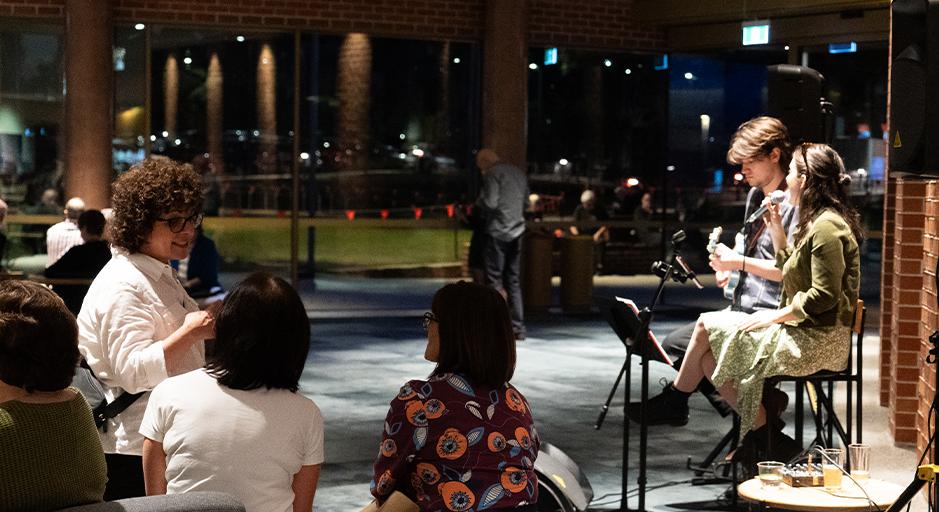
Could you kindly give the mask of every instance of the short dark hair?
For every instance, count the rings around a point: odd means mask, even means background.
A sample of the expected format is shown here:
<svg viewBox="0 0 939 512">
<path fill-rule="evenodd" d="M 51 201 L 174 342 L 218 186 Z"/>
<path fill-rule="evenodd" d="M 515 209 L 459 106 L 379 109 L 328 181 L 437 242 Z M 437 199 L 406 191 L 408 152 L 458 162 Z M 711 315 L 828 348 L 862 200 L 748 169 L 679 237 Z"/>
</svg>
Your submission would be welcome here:
<svg viewBox="0 0 939 512">
<path fill-rule="evenodd" d="M 78 348 L 78 331 L 75 318 L 60 298 L 48 288 L 35 282 L 18 280 L 1 280 L 0 285 L 0 380 L 9 385 L 24 388 L 27 392 L 42 391 L 58 391 L 70 386 L 80 356 Z"/>
<path fill-rule="evenodd" d="M 106 223 L 106 219 L 100 210 L 93 209 L 84 211 L 78 218 L 77 222 L 79 229 L 84 229 L 90 234 L 98 237 L 102 236 Z"/>
<path fill-rule="evenodd" d="M 440 346 L 437 364 L 432 376 L 450 372 L 460 373 L 475 383 L 497 388 L 510 381 L 514 373 L 516 358 L 516 346 L 507 304 L 502 295 L 491 287 L 462 281 L 442 287 L 434 296 L 432 310 L 438 322 Z"/>
<path fill-rule="evenodd" d="M 304 305 L 295 290 L 284 280 L 265 272 L 255 272 L 237 284 L 227 296 L 216 317 L 216 338 L 214 352 L 206 366 L 207 372 L 217 378 L 219 383 L 233 389 L 249 390 L 263 387 L 297 391 L 309 349 L 310 339 L 310 326 Z"/>
<path fill-rule="evenodd" d="M 166 158 L 149 158 L 136 165 L 117 179 L 113 186 L 112 202 L 113 214 L 109 227 L 111 243 L 132 253 L 138 252 L 149 236 L 157 219 L 173 211 L 201 211 L 203 200 L 203 184 L 200 177 L 189 164 L 182 164 Z"/>
</svg>

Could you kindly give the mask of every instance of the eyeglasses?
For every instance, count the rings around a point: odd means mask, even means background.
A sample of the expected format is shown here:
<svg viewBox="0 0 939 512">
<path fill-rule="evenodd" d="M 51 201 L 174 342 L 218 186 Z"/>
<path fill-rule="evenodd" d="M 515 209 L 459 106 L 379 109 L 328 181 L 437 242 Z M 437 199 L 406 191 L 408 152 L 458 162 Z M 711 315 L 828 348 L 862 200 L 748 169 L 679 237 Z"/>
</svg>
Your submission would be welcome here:
<svg viewBox="0 0 939 512">
<path fill-rule="evenodd" d="M 429 329 L 431 322 L 438 322 L 437 317 L 431 312 L 425 312 L 422 319 L 422 326 L 425 331 Z"/>
<path fill-rule="evenodd" d="M 176 233 L 182 232 L 187 224 L 197 227 L 201 225 L 204 218 L 204 214 L 200 212 L 187 217 L 157 218 L 156 220 L 160 222 L 166 222 L 171 232 Z"/>
</svg>

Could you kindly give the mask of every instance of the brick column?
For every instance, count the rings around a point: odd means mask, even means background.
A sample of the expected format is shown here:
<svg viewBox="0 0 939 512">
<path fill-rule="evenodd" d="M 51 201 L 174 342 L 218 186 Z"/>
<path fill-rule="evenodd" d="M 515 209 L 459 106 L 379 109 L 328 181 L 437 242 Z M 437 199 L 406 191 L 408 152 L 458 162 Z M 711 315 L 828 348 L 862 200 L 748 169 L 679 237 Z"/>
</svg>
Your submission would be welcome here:
<svg viewBox="0 0 939 512">
<path fill-rule="evenodd" d="M 526 164 L 527 112 L 527 80 L 528 76 L 526 30 L 527 23 L 526 0 L 505 1 L 499 0 L 487 0 L 486 5 L 486 19 L 484 43 L 483 90 L 482 106 L 483 112 L 482 140 L 484 146 L 494 149 L 502 159 L 525 169 Z"/>
<path fill-rule="evenodd" d="M 939 328 L 939 313 L 937 307 L 936 271 L 939 254 L 939 181 L 932 180 L 926 183 L 926 196 L 924 234 L 923 273 L 924 282 L 921 298 L 920 351 L 920 371 L 918 388 L 919 404 L 917 416 L 917 451 L 920 455 L 928 442 L 927 431 L 928 412 L 935 392 L 935 365 L 921 364 L 932 347 L 929 342 L 928 337 Z"/>
<path fill-rule="evenodd" d="M 337 95 L 339 102 L 338 130 L 339 134 L 339 151 L 351 152 L 351 158 L 347 158 L 346 162 L 352 169 L 362 169 L 365 165 L 366 156 L 369 150 L 370 97 L 372 56 L 371 42 L 368 35 L 360 33 L 351 33 L 346 35 L 340 50 L 337 78 Z"/>
<path fill-rule="evenodd" d="M 110 2 L 106 0 L 65 0 L 66 23 L 65 68 L 67 89 L 65 99 L 65 187 L 67 196 L 81 196 L 90 208 L 103 208 L 109 205 L 112 172 L 112 112 L 113 90 L 112 47 L 113 32 Z"/>
<path fill-rule="evenodd" d="M 924 281 L 923 276 L 923 232 L 925 215 L 924 202 L 926 195 L 926 182 L 902 179 L 898 179 L 896 187 L 893 281 L 892 292 L 890 341 L 891 347 L 889 395 L 889 423 L 896 443 L 915 443 L 917 438 L 916 421 L 919 404 L 916 388 L 919 384 L 920 332 L 922 319 L 921 306 Z"/>
<path fill-rule="evenodd" d="M 880 324 L 881 346 L 880 371 L 880 405 L 885 407 L 889 405 L 891 378 L 891 344 L 893 313 L 894 245 L 896 189 L 896 179 L 888 178 L 885 183 L 883 229 L 882 242 L 881 299 Z"/>
</svg>

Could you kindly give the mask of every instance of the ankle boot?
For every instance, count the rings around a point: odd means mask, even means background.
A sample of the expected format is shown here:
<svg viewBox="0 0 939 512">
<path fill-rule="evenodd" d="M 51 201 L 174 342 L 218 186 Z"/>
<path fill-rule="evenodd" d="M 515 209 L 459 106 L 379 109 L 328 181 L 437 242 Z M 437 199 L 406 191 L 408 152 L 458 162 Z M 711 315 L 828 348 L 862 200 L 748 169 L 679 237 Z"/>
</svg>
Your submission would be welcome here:
<svg viewBox="0 0 939 512">
<path fill-rule="evenodd" d="M 647 424 L 651 426 L 660 425 L 682 426 L 688 423 L 689 414 L 688 401 L 690 394 L 682 392 L 674 388 L 670 381 L 663 389 L 661 393 L 649 399 L 646 406 L 646 412 Z M 631 402 L 628 408 L 628 417 L 638 424 L 640 420 L 640 410 L 641 404 L 637 402 Z"/>
</svg>

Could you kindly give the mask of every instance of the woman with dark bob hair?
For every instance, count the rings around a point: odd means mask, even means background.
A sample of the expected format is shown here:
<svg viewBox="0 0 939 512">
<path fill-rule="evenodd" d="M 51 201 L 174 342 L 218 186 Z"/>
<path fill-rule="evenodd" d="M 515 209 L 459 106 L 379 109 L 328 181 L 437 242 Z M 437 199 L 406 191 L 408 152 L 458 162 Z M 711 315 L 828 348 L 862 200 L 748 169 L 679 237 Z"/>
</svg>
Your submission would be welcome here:
<svg viewBox="0 0 939 512">
<path fill-rule="evenodd" d="M 69 387 L 79 358 L 75 320 L 61 299 L 46 287 L 34 282 L 2 280 L 0 284 L 0 455 L 0 510 L 39 512 L 102 501 L 106 479 L 106 465 L 89 406 L 77 390 Z"/>
<path fill-rule="evenodd" d="M 105 387 L 105 395 L 109 401 L 124 393 L 147 392 L 171 375 L 177 375 L 202 367 L 205 362 L 204 340 L 213 337 L 213 319 L 209 313 L 201 311 L 182 286 L 170 264 L 171 260 L 185 258 L 195 237 L 195 229 L 202 221 L 202 181 L 191 167 L 162 158 L 146 160 L 119 177 L 113 185 L 112 205 L 113 215 L 108 225 L 114 255 L 95 278 L 86 295 L 78 316 L 80 350 L 87 363 Z M 108 500 L 145 495 L 141 459 L 144 438 L 138 432 L 149 394 L 144 394 L 125 410 L 107 423 L 100 437 L 108 464 L 108 483 L 104 499 Z"/>
<path fill-rule="evenodd" d="M 371 493 L 382 502 L 395 490 L 402 492 L 418 504 L 421 511 L 485 509 L 521 511 L 534 511 L 537 500 L 537 478 L 533 467 L 540 445 L 527 401 L 509 382 L 514 373 L 516 358 L 515 339 L 506 302 L 495 289 L 472 283 L 461 282 L 445 286 L 434 295 L 432 310 L 424 315 L 427 343 L 424 358 L 437 364 L 427 380 L 411 380 L 402 387 L 390 406 L 373 474 Z"/>
<path fill-rule="evenodd" d="M 237 285 L 223 302 L 216 319 L 216 337 L 214 353 L 205 368 L 167 379 L 152 392 L 140 431 L 145 436 L 143 461 L 148 495 L 196 491 L 218 491 L 232 493 L 243 502 L 247 511 L 268 512 L 310 511 L 324 454 L 324 432 L 321 412 L 313 401 L 297 393 L 310 342 L 310 326 L 303 303 L 292 287 L 282 279 L 266 273 L 254 273 Z"/>
</svg>

